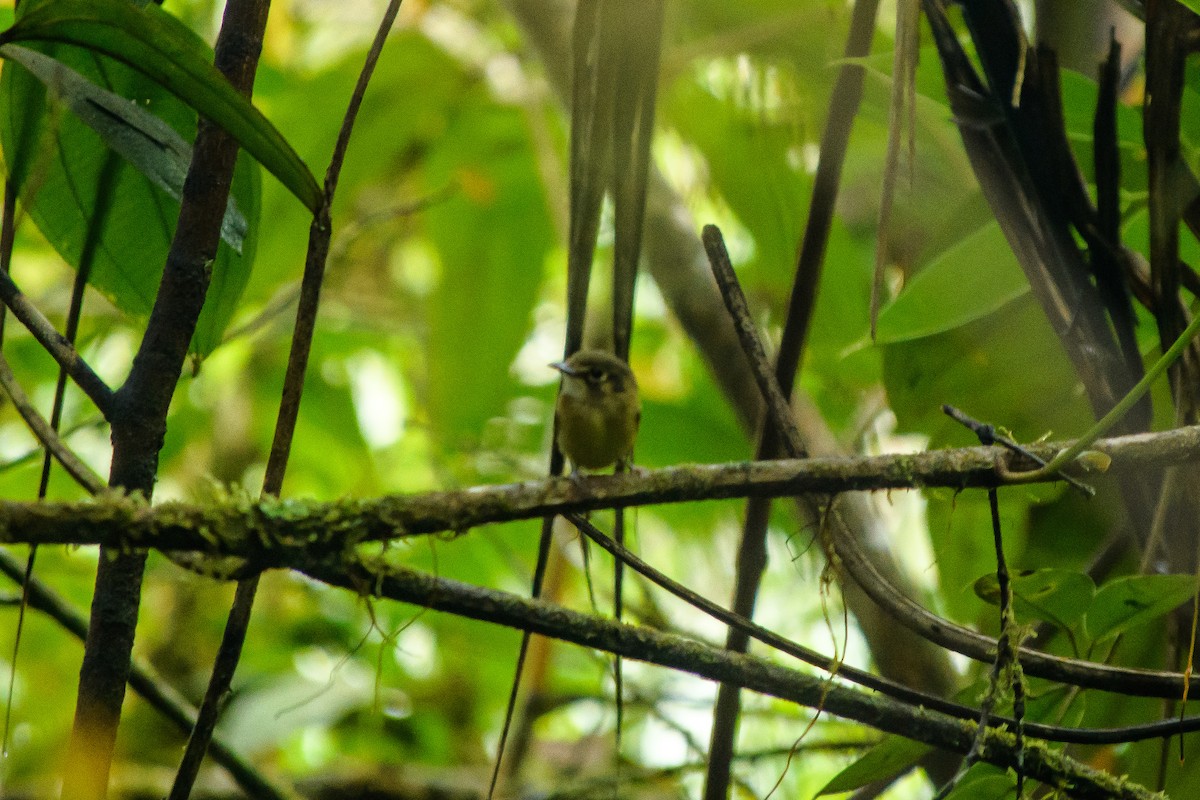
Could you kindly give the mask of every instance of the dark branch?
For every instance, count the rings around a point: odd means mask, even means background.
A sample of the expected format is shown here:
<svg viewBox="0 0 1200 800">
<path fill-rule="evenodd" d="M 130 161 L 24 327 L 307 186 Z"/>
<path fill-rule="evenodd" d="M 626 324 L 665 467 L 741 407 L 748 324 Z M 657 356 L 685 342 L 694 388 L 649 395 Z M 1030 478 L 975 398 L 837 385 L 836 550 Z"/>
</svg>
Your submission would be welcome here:
<svg viewBox="0 0 1200 800">
<path fill-rule="evenodd" d="M 424 574 L 378 561 L 339 558 L 335 561 L 296 560 L 286 565 L 318 580 L 364 594 L 396 600 L 473 619 L 504 625 L 730 684 L 812 708 L 945 749 L 965 753 L 971 744 L 972 725 L 929 710 L 916 708 L 751 657 L 680 636 L 593 617 L 549 603 Z M 1031 746 L 1025 753 L 1024 768 L 1029 776 L 1062 788 L 1071 796 L 1083 798 L 1150 798 L 1155 796 L 1142 787 L 1099 772 L 1045 748 Z M 1004 767 L 1017 765 L 1010 735 L 993 731 L 986 736 L 982 760 Z"/>
</svg>

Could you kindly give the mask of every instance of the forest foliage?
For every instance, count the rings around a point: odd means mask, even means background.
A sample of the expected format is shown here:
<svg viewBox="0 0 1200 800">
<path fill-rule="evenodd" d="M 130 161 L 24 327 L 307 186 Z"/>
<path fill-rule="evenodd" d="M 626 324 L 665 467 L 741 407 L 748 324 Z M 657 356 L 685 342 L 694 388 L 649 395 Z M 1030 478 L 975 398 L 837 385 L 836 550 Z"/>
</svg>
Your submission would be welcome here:
<svg viewBox="0 0 1200 800">
<path fill-rule="evenodd" d="M 1056 335 L 973 172 L 928 23 L 924 23 L 884 255 L 884 301 L 871 339 L 871 294 L 893 98 L 894 10 L 880 13 L 868 57 L 842 58 L 853 5 L 815 0 L 667 3 L 653 155 L 674 214 L 698 237 L 702 224 L 720 225 L 763 339 L 778 342 L 811 200 L 834 79 L 847 65 L 864 70 L 864 96 L 853 125 L 798 386 L 802 415 L 816 413 L 843 454 L 869 454 L 977 444 L 974 435 L 941 412 L 948 402 L 1022 442 L 1076 437 L 1094 421 L 1086 386 Z M 333 501 L 543 479 L 565 326 L 569 125 L 547 45 L 523 24 L 519 0 L 406 1 L 365 94 L 330 213 L 333 243 L 282 497 Z M 310 223 L 323 198 L 320 184 L 383 4 L 275 2 L 249 110 L 210 65 L 221 5 L 209 0 L 169 0 L 163 5 L 26 0 L 21 37 L 1 36 L 0 144 L 16 210 L 10 273 L 17 286 L 62 331 L 80 264 L 88 269 L 77 350 L 111 387 L 122 385 L 150 314 L 174 231 L 198 113 L 223 121 L 242 144 L 208 294 L 170 409 L 153 498 L 210 504 L 260 493 L 280 400 Z M 520 632 L 336 588 L 282 570 L 265 573 L 218 737 L 276 781 L 316 792 L 366 779 L 388 787 L 442 786 L 454 796 L 481 796 L 496 751 Z M 1159 670 L 1180 668 L 1166 648 L 1168 612 L 1194 595 L 1193 575 L 1143 576 L 1137 553 L 1118 549 L 1105 575 L 1087 575 L 1097 555 L 1128 527 L 1118 477 L 1093 475 L 1090 500 L 1061 482 L 1001 488 L 999 510 L 1020 632 L 1055 654 Z M 610 658 L 573 645 L 536 639 L 525 678 L 538 696 L 520 779 L 557 797 L 598 793 L 619 775 L 633 794 L 697 795 L 702 777 L 715 686 L 681 673 L 626 661 L 621 770 L 617 770 Z M 722 387 L 721 371 L 673 311 L 685 301 L 648 266 L 639 281 L 630 359 L 644 404 L 635 461 L 646 469 L 750 460 L 757 432 Z M 921 604 L 955 623 L 998 634 L 996 564 L 987 492 L 944 488 L 867 495 L 877 548 L 889 552 Z M 914 765 L 926 749 L 894 738 L 860 761 L 881 738 L 867 727 L 801 707 L 745 693 L 734 792 L 812 797 L 838 775 L 845 790 Z M 56 783 L 72 722 L 82 647 L 51 618 L 31 610 L 13 663 L 16 602 L 0 613 L 0 653 L 14 673 L 5 787 L 44 797 Z M 824 525 L 780 501 L 770 515 L 769 562 L 755 621 L 851 665 L 871 669 L 888 643 L 848 614 L 820 544 Z M 134 654 L 192 703 L 202 697 L 234 590 L 151 553 Z M 744 500 L 650 506 L 626 514 L 639 555 L 719 605 L 728 605 Z M 539 542 L 536 520 L 366 546 L 372 555 L 443 577 L 526 596 Z M 1135 63 L 1115 108 L 1121 243 L 1151 264 L 1153 191 L 1140 93 L 1145 73 Z M 124 703 L 113 786 L 127 796 L 165 791 L 186 737 L 132 692 Z M 1119 727 L 1162 719 L 1163 702 L 1028 679 L 1028 719 L 1078 727 Z M 1134 745 L 1070 749 L 1083 763 L 1173 795 L 1196 782 L 1196 759 L 1179 760 L 1154 738 Z M 611 607 L 610 558 L 565 536 L 546 593 L 550 601 L 602 615 Z M 1094 194 L 1098 60 L 1058 74 L 1064 129 L 1085 186 Z M 40 447 L 10 403 L 0 408 L 0 499 L 33 501 L 43 467 Z M 626 585 L 626 616 L 639 624 L 721 643 L 725 627 L 637 579 Z M 59 368 L 11 314 L 4 325 L 3 354 L 33 403 L 49 417 Z M 68 385 L 61 423 L 66 443 L 102 477 L 113 457 L 106 422 L 86 395 Z M 82 611 L 89 608 L 97 549 L 42 547 L 35 574 Z M 1179 162 L 1191 176 L 1200 166 L 1200 67 L 1190 60 L 1182 83 Z M 953 796 L 999 797 L 1012 790 L 1012 773 L 978 766 Z M 1136 347 L 1148 366 L 1163 350 L 1161 320 L 1136 301 Z M 990 664 L 952 662 L 958 701 L 979 705 Z M 1165 379 L 1152 388 L 1154 429 L 1184 424 Z M 591 303 L 602 309 L 612 240 L 606 208 Z M 46 498 L 82 502 L 89 494 L 55 467 Z M 646 262 L 695 257 L 656 249 L 658 230 L 647 222 Z M 887 797 L 922 797 L 929 787 L 916 772 Z M 1178 261 L 1200 264 L 1200 244 L 1184 230 Z M 228 785 L 211 763 L 195 796 Z M 146 139 L 122 145 L 134 120 Z M 598 310 L 588 322 L 603 337 L 607 324 Z"/>
</svg>

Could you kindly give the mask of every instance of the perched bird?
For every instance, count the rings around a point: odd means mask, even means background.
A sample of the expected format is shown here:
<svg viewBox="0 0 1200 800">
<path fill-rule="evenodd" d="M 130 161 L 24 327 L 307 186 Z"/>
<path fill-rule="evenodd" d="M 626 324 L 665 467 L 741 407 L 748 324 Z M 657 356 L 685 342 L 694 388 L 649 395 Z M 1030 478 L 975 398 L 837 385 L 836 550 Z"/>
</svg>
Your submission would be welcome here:
<svg viewBox="0 0 1200 800">
<path fill-rule="evenodd" d="M 630 466 L 641 413 L 636 379 L 629 366 L 611 354 L 595 350 L 580 350 L 565 361 L 549 365 L 563 374 L 563 379 L 556 406 L 557 442 L 561 451 L 572 464 L 573 474 L 583 470 L 599 470 L 615 463 L 619 466 Z"/>
</svg>

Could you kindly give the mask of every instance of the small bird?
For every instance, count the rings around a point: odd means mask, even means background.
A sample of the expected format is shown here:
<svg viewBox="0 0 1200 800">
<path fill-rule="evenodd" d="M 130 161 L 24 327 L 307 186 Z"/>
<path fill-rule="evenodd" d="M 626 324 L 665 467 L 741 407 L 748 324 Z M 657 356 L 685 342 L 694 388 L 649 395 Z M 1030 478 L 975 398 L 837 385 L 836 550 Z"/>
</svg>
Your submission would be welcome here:
<svg viewBox="0 0 1200 800">
<path fill-rule="evenodd" d="M 620 467 L 630 466 L 641 413 L 636 378 L 626 363 L 610 354 L 595 350 L 580 350 L 565 361 L 549 364 L 564 375 L 556 406 L 557 442 L 561 451 L 571 462 L 574 475 L 583 470 L 599 470 L 615 463 Z"/>
</svg>

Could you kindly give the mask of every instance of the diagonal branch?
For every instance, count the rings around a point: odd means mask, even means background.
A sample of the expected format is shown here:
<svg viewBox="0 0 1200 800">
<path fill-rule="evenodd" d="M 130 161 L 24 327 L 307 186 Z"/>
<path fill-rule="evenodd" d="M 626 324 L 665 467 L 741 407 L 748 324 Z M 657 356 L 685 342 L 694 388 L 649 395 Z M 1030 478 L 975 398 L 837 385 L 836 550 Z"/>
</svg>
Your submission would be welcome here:
<svg viewBox="0 0 1200 800">
<path fill-rule="evenodd" d="M 55 329 L 53 325 L 19 289 L 6 271 L 0 270 L 0 299 L 69 376 L 92 401 L 105 418 L 109 419 L 113 411 L 114 394 L 110 387 L 92 369 L 68 340 Z"/>
<path fill-rule="evenodd" d="M 26 395 L 14 376 L 6 358 L 0 353 L 0 383 L 31 432 L 53 457 L 57 459 L 69 475 L 90 493 L 94 494 L 103 490 L 106 484 L 102 478 L 80 459 L 60 437 L 52 425 L 40 414 Z"/>
<path fill-rule="evenodd" d="M 411 603 L 422 607 L 528 631 L 748 689 L 859 722 L 944 749 L 965 753 L 971 745 L 973 726 L 933 711 L 912 707 L 748 656 L 679 636 L 586 615 L 553 604 L 429 575 L 375 560 L 348 558 L 333 560 L 295 560 L 287 565 L 313 578 L 363 594 Z M 1138 785 L 1111 777 L 1043 747 L 1028 747 L 1023 766 L 1029 776 L 1063 789 L 1068 795 L 1081 798 L 1124 798 L 1146 800 L 1156 796 Z M 992 731 L 986 735 L 981 759 L 1003 767 L 1015 766 L 1018 760 L 1009 735 Z"/>
</svg>

